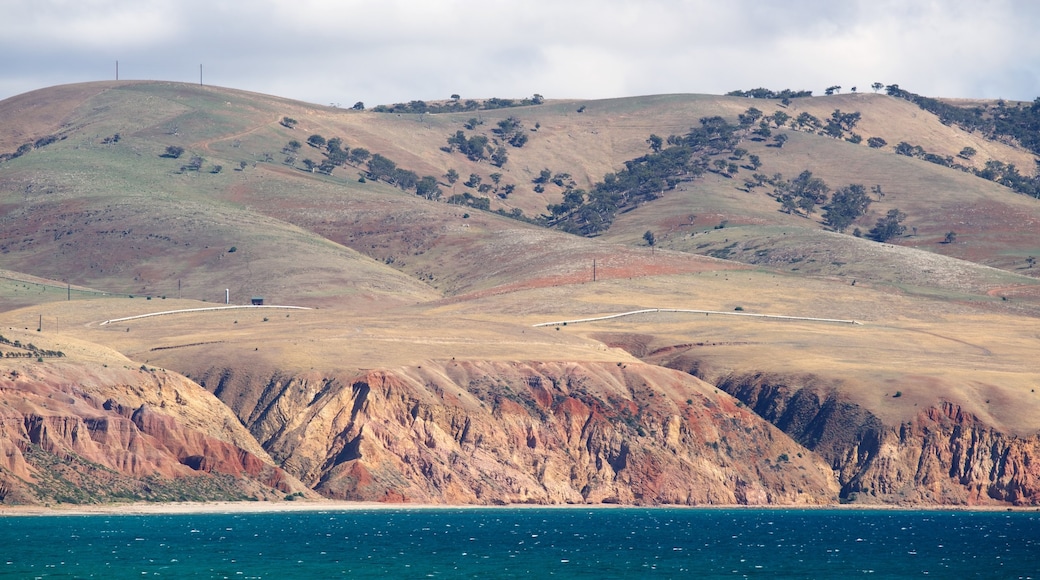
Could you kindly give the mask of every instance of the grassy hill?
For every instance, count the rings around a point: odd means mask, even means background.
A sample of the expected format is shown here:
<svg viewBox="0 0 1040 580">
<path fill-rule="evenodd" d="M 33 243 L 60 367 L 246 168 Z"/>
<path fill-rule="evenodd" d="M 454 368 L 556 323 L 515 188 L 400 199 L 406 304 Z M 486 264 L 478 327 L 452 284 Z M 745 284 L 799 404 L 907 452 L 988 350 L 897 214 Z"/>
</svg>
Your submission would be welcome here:
<svg viewBox="0 0 1040 580">
<path fill-rule="evenodd" d="M 41 142 L 0 164 L 0 331 L 87 363 L 153 367 L 185 374 L 219 395 L 265 448 L 292 475 L 307 473 L 289 428 L 321 398 L 287 386 L 380 370 L 413 378 L 438 368 L 426 385 L 445 398 L 453 364 L 469 363 L 520 380 L 496 364 L 659 365 L 689 373 L 728 392 L 831 466 L 846 499 L 867 489 L 879 501 L 1031 503 L 1032 483 L 1014 483 L 1024 499 L 927 488 L 919 479 L 893 486 L 863 447 L 872 433 L 937 419 L 927 414 L 948 404 L 1015 446 L 1033 441 L 1039 430 L 1034 321 L 1040 310 L 1040 289 L 1031 258 L 1040 254 L 1040 202 L 968 172 L 897 154 L 893 147 L 903 141 L 948 158 L 971 146 L 978 154 L 959 163 L 980 169 L 993 160 L 1033 169 L 1031 152 L 949 126 L 911 103 L 884 95 L 854 94 L 778 101 L 701 95 L 672 95 L 591 101 L 549 101 L 539 105 L 453 113 L 399 114 L 329 108 L 224 88 L 153 82 L 108 82 L 43 89 L 0 102 L 0 153 Z M 719 116 L 734 124 L 749 108 L 826 119 L 836 110 L 861 114 L 854 130 L 838 139 L 807 128 L 771 127 L 786 143 L 740 131 L 738 167 L 685 179 L 648 201 L 623 208 L 608 229 L 589 239 L 530 223 L 573 188 L 588 189 L 649 151 L 648 136 L 684 135 L 705 117 Z M 853 183 L 881 189 L 851 228 L 866 232 L 892 208 L 905 212 L 907 231 L 885 244 L 824 228 L 819 210 L 806 216 L 783 212 L 770 187 L 746 187 L 754 173 L 791 179 L 807 169 L 833 189 Z M 398 167 L 439 180 L 439 201 L 373 178 L 364 162 L 347 161 L 327 174 L 306 170 L 305 158 L 319 164 L 329 152 L 306 142 L 314 134 L 391 159 Z M 836 396 L 848 413 L 821 415 L 815 440 L 769 414 L 794 403 L 802 388 L 822 401 Z M 509 158 L 500 167 L 450 150 L 447 139 L 458 131 L 499 143 Z M 596 317 L 644 309 L 684 309 L 709 313 L 652 312 L 608 320 L 543 327 L 534 324 Z M 447 200 L 462 191 L 487 200 L 490 210 L 521 211 L 527 222 Z M 222 305 L 227 289 L 235 306 L 261 295 L 267 305 L 308 308 L 196 310 Z M 359 459 L 330 444 L 326 477 Z M 527 141 L 514 147 L 496 129 L 507 119 Z M 659 377 L 646 380 L 681 406 L 685 397 Z M 735 313 L 856 321 L 860 324 L 747 317 Z M 497 185 L 483 192 L 463 184 L 472 174 Z M 560 180 L 534 188 L 543 168 Z M 103 324 L 139 314 L 188 311 Z M 885 147 L 868 147 L 869 137 L 884 138 Z M 655 248 L 642 239 L 648 229 L 656 234 Z M 749 155 L 759 156 L 760 168 L 747 169 Z M 462 177 L 453 185 L 444 177 L 451 169 Z M 858 444 L 860 465 L 847 459 Z M 165 155 L 170 147 L 184 149 L 178 158 Z"/>
</svg>

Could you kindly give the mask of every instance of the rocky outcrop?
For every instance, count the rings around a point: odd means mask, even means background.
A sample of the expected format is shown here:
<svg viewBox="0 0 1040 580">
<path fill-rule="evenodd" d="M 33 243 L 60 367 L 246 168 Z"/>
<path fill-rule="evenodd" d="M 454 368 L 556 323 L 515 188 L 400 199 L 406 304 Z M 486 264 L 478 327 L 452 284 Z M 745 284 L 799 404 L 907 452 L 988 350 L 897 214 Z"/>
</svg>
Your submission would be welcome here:
<svg viewBox="0 0 1040 580">
<path fill-rule="evenodd" d="M 0 373 L 0 503 L 33 503 L 52 502 L 91 503 L 121 499 L 162 500 L 211 499 L 274 499 L 305 489 L 299 482 L 271 463 L 264 452 L 261 457 L 235 442 L 252 440 L 240 425 L 233 437 L 221 437 L 236 422 L 222 406 L 195 384 L 171 374 L 127 370 L 100 372 L 88 365 L 48 363 L 44 365 L 25 363 Z M 209 414 L 210 429 L 193 428 L 193 416 Z"/>
<path fill-rule="evenodd" d="M 817 504 L 837 501 L 838 485 L 825 464 L 729 396 L 684 373 L 649 365 L 443 361 L 410 368 L 377 370 L 328 376 L 316 373 L 272 374 L 264 378 L 230 369 L 199 370 L 197 379 L 224 399 L 279 465 L 324 495 L 342 499 L 436 503 L 641 504 Z"/>
<path fill-rule="evenodd" d="M 842 501 L 869 503 L 900 503 L 954 505 L 982 505 L 989 504 L 1040 505 L 1040 436 L 1019 436 L 1003 433 L 953 403 L 947 402 L 920 411 L 913 419 L 897 425 L 886 425 L 876 416 L 814 377 L 787 377 L 763 374 L 722 377 L 717 384 L 803 445 L 818 454 L 832 467 L 841 485 Z"/>
</svg>

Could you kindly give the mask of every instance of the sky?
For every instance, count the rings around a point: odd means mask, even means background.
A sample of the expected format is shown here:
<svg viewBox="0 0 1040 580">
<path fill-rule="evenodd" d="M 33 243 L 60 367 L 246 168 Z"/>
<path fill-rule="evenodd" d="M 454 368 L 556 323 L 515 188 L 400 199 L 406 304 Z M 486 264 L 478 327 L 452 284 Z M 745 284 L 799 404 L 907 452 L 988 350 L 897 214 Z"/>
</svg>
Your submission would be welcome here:
<svg viewBox="0 0 1040 580">
<path fill-rule="evenodd" d="M 118 60 L 120 78 L 196 82 L 211 84 L 343 107 L 450 98 L 529 97 L 593 99 L 668 93 L 723 93 L 754 88 L 809 90 L 821 95 L 829 85 L 869 92 L 871 83 L 898 84 L 904 89 L 926 96 L 1031 100 L 1040 95 L 1040 0 L 211 0 L 1 0 L 0 11 L 0 99 L 52 85 L 114 79 Z"/>
</svg>

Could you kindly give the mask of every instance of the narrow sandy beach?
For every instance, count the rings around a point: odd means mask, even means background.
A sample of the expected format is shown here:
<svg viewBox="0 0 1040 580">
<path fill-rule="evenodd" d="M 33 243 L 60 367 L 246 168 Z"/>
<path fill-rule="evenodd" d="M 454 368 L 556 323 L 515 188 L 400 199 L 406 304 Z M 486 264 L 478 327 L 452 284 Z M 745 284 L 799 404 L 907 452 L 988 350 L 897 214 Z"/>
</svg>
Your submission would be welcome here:
<svg viewBox="0 0 1040 580">
<path fill-rule="evenodd" d="M 386 510 L 449 510 L 472 509 L 618 509 L 626 508 L 649 509 L 699 509 L 703 510 L 730 509 L 885 510 L 902 511 L 926 510 L 931 511 L 1040 511 L 1040 506 L 947 506 L 925 505 L 851 505 L 845 504 L 823 505 L 768 505 L 764 506 L 730 505 L 679 506 L 675 505 L 647 506 L 629 506 L 614 504 L 567 504 L 549 505 L 527 504 L 497 505 L 463 505 L 357 502 L 326 500 L 300 500 L 271 502 L 251 501 L 203 502 L 137 503 L 84 505 L 64 504 L 53 506 L 0 506 L 0 517 L 84 515 L 149 515 L 263 513 L 333 511 Z"/>
</svg>

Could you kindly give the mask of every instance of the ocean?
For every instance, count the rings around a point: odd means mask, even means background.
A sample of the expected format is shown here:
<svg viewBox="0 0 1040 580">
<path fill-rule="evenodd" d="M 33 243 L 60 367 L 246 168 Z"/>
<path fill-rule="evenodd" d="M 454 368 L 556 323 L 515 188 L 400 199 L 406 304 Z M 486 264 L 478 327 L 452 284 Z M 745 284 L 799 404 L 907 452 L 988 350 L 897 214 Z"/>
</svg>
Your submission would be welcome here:
<svg viewBox="0 0 1040 580">
<path fill-rule="evenodd" d="M 519 577 L 600 578 L 753 577 L 830 578 L 846 576 L 1032 578 L 1040 574 L 1040 512 L 859 510 L 829 509 L 530 508 L 395 509 L 227 514 L 10 516 L 0 518 L 0 577 L 23 578 L 331 578 L 406 578 Z"/>
</svg>

